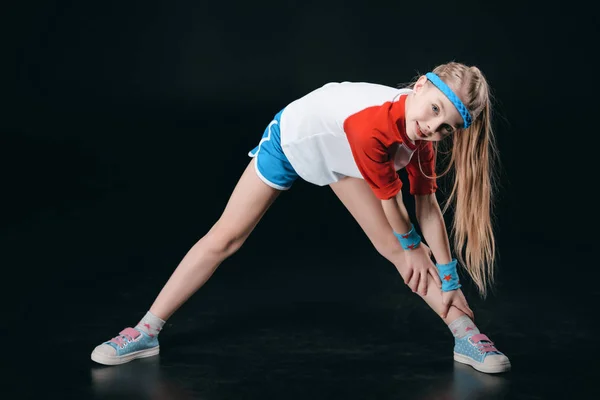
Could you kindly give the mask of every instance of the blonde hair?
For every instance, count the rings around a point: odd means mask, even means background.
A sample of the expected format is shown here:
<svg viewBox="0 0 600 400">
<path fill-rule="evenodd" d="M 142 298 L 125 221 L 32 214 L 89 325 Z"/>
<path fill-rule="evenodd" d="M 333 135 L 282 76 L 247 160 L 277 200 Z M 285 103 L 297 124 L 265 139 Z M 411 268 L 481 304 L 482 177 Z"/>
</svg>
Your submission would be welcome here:
<svg viewBox="0 0 600 400">
<path fill-rule="evenodd" d="M 451 229 L 457 259 L 465 268 L 475 284 L 481 296 L 485 298 L 487 294 L 487 287 L 494 284 L 496 246 L 493 228 L 494 215 L 493 210 L 496 187 L 496 164 L 498 160 L 498 151 L 491 123 L 491 95 L 489 86 L 482 72 L 477 67 L 451 62 L 436 67 L 432 70 L 459 96 L 469 111 L 473 120 L 471 126 L 452 135 L 452 146 L 447 168 L 440 176 L 453 172 L 450 193 L 441 212 L 445 214 L 450 206 L 454 207 L 454 216 Z M 439 143 L 435 142 L 434 147 L 437 156 Z"/>
</svg>

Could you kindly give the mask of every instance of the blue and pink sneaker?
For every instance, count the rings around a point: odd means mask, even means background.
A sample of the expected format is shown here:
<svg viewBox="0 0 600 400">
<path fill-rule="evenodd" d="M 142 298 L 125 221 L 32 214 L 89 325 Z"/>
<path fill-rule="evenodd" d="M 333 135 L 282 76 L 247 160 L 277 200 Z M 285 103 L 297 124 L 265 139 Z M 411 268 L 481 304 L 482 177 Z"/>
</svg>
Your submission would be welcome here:
<svg viewBox="0 0 600 400">
<path fill-rule="evenodd" d="M 461 363 L 469 365 L 479 371 L 486 373 L 502 373 L 510 370 L 511 364 L 508 358 L 494 347 L 494 343 L 484 334 L 479 333 L 469 335 L 455 339 L 454 356 L 454 360 Z"/>
<path fill-rule="evenodd" d="M 139 330 L 132 328 L 126 328 L 120 332 L 118 336 L 96 347 L 91 355 L 91 359 L 98 363 L 106 365 L 116 365 L 123 364 L 138 358 L 143 358 L 153 356 L 159 354 L 159 344 L 157 336 L 153 335 L 149 335 Z"/>
</svg>

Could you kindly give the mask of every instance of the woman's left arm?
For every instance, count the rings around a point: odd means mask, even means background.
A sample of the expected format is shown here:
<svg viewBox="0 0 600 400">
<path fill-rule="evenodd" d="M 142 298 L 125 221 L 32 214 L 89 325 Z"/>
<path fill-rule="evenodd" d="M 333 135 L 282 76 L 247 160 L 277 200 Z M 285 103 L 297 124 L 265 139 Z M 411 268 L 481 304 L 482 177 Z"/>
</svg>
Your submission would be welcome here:
<svg viewBox="0 0 600 400">
<path fill-rule="evenodd" d="M 452 259 L 447 231 L 441 210 L 437 201 L 435 193 L 427 195 L 419 195 L 415 196 L 416 213 L 417 219 L 423 235 L 435 259 L 437 264 L 446 264 L 451 263 Z M 448 314 L 450 307 L 454 306 L 472 319 L 474 319 L 474 315 L 460 289 L 448 291 L 442 291 L 442 302 L 444 307 L 441 313 L 442 318 L 446 318 Z"/>
<path fill-rule="evenodd" d="M 447 232 L 443 216 L 436 197 L 435 193 L 432 194 L 415 196 L 416 216 L 423 235 L 426 242 L 430 248 L 437 263 L 442 264 L 450 263 L 452 259 Z"/>
</svg>

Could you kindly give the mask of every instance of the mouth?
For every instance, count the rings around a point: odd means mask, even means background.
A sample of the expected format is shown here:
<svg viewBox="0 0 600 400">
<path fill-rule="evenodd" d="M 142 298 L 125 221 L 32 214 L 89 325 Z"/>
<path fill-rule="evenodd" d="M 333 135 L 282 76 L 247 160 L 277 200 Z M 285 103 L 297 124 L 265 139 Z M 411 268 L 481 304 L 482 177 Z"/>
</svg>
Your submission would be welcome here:
<svg viewBox="0 0 600 400">
<path fill-rule="evenodd" d="M 421 130 L 419 125 L 417 121 L 416 124 L 416 128 L 417 126 L 416 133 L 419 138 L 426 138 L 426 137 Z"/>
</svg>

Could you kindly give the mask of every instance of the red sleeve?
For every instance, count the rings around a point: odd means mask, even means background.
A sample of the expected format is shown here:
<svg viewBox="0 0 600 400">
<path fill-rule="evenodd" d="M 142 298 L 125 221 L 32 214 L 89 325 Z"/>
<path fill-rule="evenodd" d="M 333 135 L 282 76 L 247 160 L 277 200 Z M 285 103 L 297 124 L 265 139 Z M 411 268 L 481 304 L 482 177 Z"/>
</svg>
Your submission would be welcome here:
<svg viewBox="0 0 600 400">
<path fill-rule="evenodd" d="M 435 171 L 435 153 L 432 142 L 420 142 L 420 144 L 413 155 L 410 162 L 405 168 L 407 172 L 410 184 L 410 193 L 413 195 L 425 195 L 435 193 L 438 187 L 436 180 L 437 177 Z"/>
<path fill-rule="evenodd" d="M 398 194 L 402 187 L 402 183 L 395 168 L 393 156 L 402 140 L 395 121 L 403 119 L 405 95 L 397 103 L 387 102 L 381 105 L 366 108 L 348 117 L 344 122 L 344 128 L 352 153 L 355 162 L 359 171 L 364 179 L 370 186 L 377 198 L 384 200 L 392 198 Z"/>
<path fill-rule="evenodd" d="M 379 199 L 386 200 L 396 196 L 402 187 L 402 183 L 395 169 L 394 163 L 387 147 L 381 140 L 381 133 L 374 130 L 371 134 L 363 135 L 349 135 L 350 146 L 357 166 L 362 176 L 372 189 L 374 193 Z"/>
</svg>

